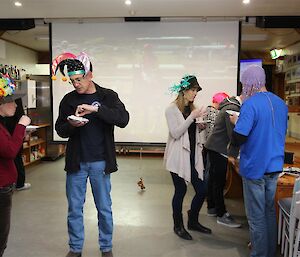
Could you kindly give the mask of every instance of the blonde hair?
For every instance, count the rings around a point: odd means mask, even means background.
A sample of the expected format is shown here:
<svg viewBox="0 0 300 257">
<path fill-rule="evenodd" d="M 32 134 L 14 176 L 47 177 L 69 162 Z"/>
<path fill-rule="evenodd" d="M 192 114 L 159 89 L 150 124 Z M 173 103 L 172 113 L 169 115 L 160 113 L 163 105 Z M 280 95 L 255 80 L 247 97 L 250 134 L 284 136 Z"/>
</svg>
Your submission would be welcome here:
<svg viewBox="0 0 300 257">
<path fill-rule="evenodd" d="M 184 113 L 185 104 L 183 91 L 179 92 L 179 93 L 177 97 L 174 101 L 174 103 L 177 105 L 178 109 L 182 112 L 180 113 Z M 191 111 L 192 111 L 196 108 L 194 104 L 192 103 L 194 102 L 189 102 L 189 104 L 188 104 L 190 107 Z"/>
</svg>

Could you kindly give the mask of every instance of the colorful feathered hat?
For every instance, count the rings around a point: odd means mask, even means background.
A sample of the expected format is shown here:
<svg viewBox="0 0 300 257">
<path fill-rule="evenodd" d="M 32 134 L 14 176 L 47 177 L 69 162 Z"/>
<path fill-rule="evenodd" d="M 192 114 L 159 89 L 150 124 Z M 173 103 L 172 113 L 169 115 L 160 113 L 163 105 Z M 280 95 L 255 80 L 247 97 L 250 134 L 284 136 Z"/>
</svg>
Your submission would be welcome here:
<svg viewBox="0 0 300 257">
<path fill-rule="evenodd" d="M 188 89 L 195 88 L 197 88 L 197 91 L 201 91 L 202 89 L 197 80 L 196 76 L 192 75 L 184 75 L 179 84 L 173 84 L 169 89 L 171 93 L 178 93 Z"/>
<path fill-rule="evenodd" d="M 82 52 L 77 56 L 71 53 L 68 52 L 61 54 L 55 58 L 52 62 L 52 80 L 56 80 L 56 74 L 59 69 L 63 76 L 62 80 L 65 81 L 67 80 L 65 76 L 64 68 L 67 67 L 67 72 L 69 77 L 70 76 L 77 74 L 81 74 L 85 75 L 86 74 L 90 71 L 92 71 L 92 65 L 88 56 L 83 52 Z"/>
<path fill-rule="evenodd" d="M 5 74 L 1 73 L 0 74 L 0 105 L 3 104 L 7 103 L 12 102 L 17 99 L 20 98 L 26 94 L 17 93 L 19 92 L 16 91 L 16 85 L 14 81 L 8 73 Z"/>
</svg>

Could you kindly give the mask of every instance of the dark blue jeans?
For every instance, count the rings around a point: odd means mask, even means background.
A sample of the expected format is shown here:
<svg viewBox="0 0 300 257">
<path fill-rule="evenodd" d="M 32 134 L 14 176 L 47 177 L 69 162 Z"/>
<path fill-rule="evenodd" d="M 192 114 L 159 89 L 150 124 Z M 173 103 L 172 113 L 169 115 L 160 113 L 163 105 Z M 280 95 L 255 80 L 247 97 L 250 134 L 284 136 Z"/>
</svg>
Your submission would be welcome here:
<svg viewBox="0 0 300 257">
<path fill-rule="evenodd" d="M 2 256 L 7 245 L 7 243 L 10 227 L 11 212 L 12 202 L 12 197 L 14 189 L 12 185 L 11 187 L 0 188 L 0 257 L 2 257 Z"/>
<path fill-rule="evenodd" d="M 207 185 L 207 209 L 215 208 L 217 213 L 217 217 L 221 217 L 226 213 L 226 209 L 224 199 L 224 189 L 226 181 L 227 165 L 227 158 L 218 153 L 214 151 L 208 150 L 208 155 L 210 164 L 209 171 L 209 175 Z"/>
<path fill-rule="evenodd" d="M 175 189 L 174 195 L 172 201 L 173 216 L 179 217 L 182 216 L 182 208 L 183 200 L 187 190 L 187 185 L 184 179 L 178 176 L 177 174 L 170 172 L 172 177 L 173 182 Z M 198 216 L 199 213 L 204 201 L 205 197 L 205 182 L 202 180 L 198 178 L 198 172 L 193 167 L 191 174 L 191 182 L 195 191 L 195 195 L 192 200 L 190 209 L 192 213 Z"/>
</svg>

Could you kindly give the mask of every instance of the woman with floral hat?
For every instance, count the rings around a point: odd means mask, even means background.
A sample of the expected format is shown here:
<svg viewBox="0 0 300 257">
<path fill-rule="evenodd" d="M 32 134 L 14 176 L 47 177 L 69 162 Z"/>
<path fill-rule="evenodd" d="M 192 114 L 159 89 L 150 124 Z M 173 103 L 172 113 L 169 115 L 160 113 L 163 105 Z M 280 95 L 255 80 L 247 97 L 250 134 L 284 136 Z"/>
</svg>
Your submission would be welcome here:
<svg viewBox="0 0 300 257">
<path fill-rule="evenodd" d="M 15 114 L 16 106 L 15 100 L 21 97 L 21 95 L 15 93 L 15 85 L 8 74 L 0 74 L 0 139 L 1 143 L 0 152 L 0 257 L 2 257 L 7 244 L 7 241 L 10 228 L 10 222 L 12 202 L 12 196 L 15 184 L 17 180 L 17 171 L 14 162 L 16 156 L 21 148 L 25 134 L 25 127 L 30 124 L 31 121 L 29 117 L 24 115 L 21 117 L 12 134 L 5 128 L 4 121 L 4 117 L 11 117 Z"/>
</svg>

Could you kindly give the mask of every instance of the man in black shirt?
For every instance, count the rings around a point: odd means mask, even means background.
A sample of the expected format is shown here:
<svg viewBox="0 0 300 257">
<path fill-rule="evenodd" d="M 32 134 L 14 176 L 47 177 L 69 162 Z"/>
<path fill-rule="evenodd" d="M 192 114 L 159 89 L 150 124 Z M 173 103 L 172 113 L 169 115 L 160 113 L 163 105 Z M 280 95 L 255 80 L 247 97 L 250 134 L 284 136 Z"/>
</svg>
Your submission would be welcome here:
<svg viewBox="0 0 300 257">
<path fill-rule="evenodd" d="M 98 213 L 99 243 L 102 256 L 108 257 L 113 256 L 112 251 L 112 240 L 113 226 L 110 191 L 111 190 L 110 173 L 117 171 L 114 138 L 113 133 L 115 125 L 119 127 L 123 128 L 129 123 L 129 114 L 115 92 L 109 89 L 103 88 L 92 81 L 92 67 L 90 63 L 84 63 L 88 58 L 81 60 L 75 59 L 67 59 L 59 63 L 58 67 L 64 76 L 64 66 L 67 66 L 68 75 L 75 90 L 65 95 L 60 104 L 59 111 L 59 115 L 55 125 L 58 135 L 64 138 L 69 138 L 67 144 L 65 169 L 67 172 L 66 190 L 69 208 L 68 209 L 68 222 L 69 242 L 70 250 L 66 257 L 80 257 L 82 250 L 84 239 L 83 208 L 85 200 L 87 178 L 89 178 L 95 203 Z M 69 115 L 75 115 L 76 120 L 70 119 Z"/>
</svg>

